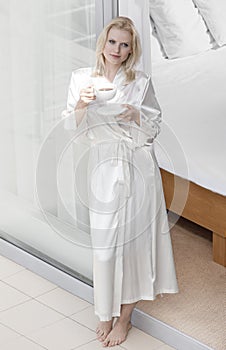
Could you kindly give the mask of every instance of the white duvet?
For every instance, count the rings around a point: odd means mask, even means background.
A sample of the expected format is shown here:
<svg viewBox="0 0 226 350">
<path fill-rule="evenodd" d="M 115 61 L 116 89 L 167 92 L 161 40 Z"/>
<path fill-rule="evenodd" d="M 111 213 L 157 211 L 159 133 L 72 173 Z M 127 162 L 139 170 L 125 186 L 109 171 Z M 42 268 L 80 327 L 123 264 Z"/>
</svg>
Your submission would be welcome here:
<svg viewBox="0 0 226 350">
<path fill-rule="evenodd" d="M 160 167 L 215 192 L 226 195 L 226 46 L 215 50 L 210 50 L 201 54 L 180 59 L 162 61 L 153 65 L 153 79 L 158 100 L 162 109 L 163 120 L 162 129 L 155 146 L 157 159 Z"/>
</svg>

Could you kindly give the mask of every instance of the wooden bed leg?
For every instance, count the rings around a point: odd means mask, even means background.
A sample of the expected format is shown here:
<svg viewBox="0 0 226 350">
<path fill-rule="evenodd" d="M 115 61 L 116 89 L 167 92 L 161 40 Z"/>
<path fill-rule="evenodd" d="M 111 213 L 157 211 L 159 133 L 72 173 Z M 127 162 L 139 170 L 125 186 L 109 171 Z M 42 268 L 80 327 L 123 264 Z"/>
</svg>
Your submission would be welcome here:
<svg viewBox="0 0 226 350">
<path fill-rule="evenodd" d="M 226 236 L 219 235 L 218 233 L 213 232 L 213 260 L 217 263 L 226 267 Z"/>
</svg>

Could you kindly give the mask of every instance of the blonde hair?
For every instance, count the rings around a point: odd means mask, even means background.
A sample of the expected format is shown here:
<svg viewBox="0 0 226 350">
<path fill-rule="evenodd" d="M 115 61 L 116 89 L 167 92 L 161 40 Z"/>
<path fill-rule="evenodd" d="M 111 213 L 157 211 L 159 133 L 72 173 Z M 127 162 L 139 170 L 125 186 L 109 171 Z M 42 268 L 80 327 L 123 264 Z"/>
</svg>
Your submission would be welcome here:
<svg viewBox="0 0 226 350">
<path fill-rule="evenodd" d="M 134 65 L 139 61 L 141 54 L 141 47 L 139 35 L 131 19 L 127 18 L 128 17 L 119 16 L 110 21 L 104 28 L 100 34 L 97 41 L 96 48 L 96 65 L 94 75 L 98 76 L 104 74 L 105 66 L 105 61 L 103 53 L 104 49 L 110 29 L 114 27 L 115 28 L 121 30 L 127 31 L 131 34 L 132 38 L 131 45 L 131 52 L 126 60 L 122 63 L 122 67 L 125 73 L 126 77 L 126 83 L 133 81 L 135 77 Z"/>
</svg>

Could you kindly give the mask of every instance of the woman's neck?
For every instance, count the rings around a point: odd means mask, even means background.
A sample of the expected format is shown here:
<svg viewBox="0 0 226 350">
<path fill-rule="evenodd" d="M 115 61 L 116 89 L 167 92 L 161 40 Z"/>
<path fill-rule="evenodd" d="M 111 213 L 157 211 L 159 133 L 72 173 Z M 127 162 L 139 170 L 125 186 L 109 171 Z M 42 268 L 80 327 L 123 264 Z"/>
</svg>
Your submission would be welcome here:
<svg viewBox="0 0 226 350">
<path fill-rule="evenodd" d="M 105 67 L 104 76 L 111 82 L 113 82 L 116 75 L 121 66 L 114 66 L 106 65 Z"/>
</svg>

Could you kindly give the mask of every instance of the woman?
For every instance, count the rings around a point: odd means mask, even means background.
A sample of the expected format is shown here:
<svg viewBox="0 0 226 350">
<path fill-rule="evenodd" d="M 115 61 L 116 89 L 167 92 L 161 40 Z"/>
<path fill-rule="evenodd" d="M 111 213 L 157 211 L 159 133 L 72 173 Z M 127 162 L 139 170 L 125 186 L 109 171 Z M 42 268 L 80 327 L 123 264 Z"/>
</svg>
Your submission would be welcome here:
<svg viewBox="0 0 226 350">
<path fill-rule="evenodd" d="M 131 324 L 131 314 L 138 300 L 154 300 L 158 293 L 177 293 L 177 284 L 170 237 L 159 169 L 156 162 L 153 150 L 153 141 L 159 132 L 160 108 L 155 96 L 150 77 L 140 71 L 135 71 L 135 66 L 139 60 L 141 53 L 139 36 L 132 21 L 125 17 L 116 17 L 104 28 L 98 39 L 96 53 L 96 67 L 80 69 L 73 72 L 69 89 L 67 109 L 64 113 L 66 128 L 76 129 L 90 140 L 91 145 L 88 166 L 88 174 L 90 229 L 93 249 L 93 269 L 95 313 L 101 318 L 97 330 L 97 336 L 105 348 L 120 344 L 126 339 Z M 94 87 L 95 80 L 99 77 L 118 86 L 116 94 L 107 104 L 109 111 L 107 122 L 101 111 Z M 111 109 L 117 103 L 123 108 L 117 119 Z"/>
</svg>

